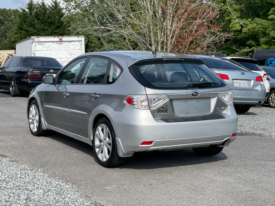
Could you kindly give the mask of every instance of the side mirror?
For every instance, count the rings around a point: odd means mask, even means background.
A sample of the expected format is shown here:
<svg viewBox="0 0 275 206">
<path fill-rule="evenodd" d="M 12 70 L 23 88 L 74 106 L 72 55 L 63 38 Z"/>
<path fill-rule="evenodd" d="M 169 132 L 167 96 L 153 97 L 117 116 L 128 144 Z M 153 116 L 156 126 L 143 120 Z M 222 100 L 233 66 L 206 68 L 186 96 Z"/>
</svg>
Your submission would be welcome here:
<svg viewBox="0 0 275 206">
<path fill-rule="evenodd" d="M 54 84 L 54 76 L 50 74 L 45 74 L 47 75 L 44 75 L 43 79 L 43 83 L 46 84 Z"/>
</svg>

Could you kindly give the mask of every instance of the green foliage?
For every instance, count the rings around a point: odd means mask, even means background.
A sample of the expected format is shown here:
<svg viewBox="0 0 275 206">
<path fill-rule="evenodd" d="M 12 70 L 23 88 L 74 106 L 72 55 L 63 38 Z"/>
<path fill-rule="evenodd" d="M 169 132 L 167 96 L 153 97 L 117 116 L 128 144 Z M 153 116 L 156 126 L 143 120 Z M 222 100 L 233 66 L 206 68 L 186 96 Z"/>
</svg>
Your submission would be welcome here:
<svg viewBox="0 0 275 206">
<path fill-rule="evenodd" d="M 65 15 L 65 13 L 62 8 L 58 0 L 52 0 L 51 4 L 47 5 L 42 0 L 41 4 L 40 2 L 34 3 L 33 0 L 28 0 L 30 1 L 26 4 L 26 8 L 19 11 L 17 17 L 15 24 L 15 34 L 10 40 L 13 44 L 14 48 L 16 42 L 31 36 L 61 36 L 65 35 L 68 30 L 68 25 L 62 20 Z"/>
<path fill-rule="evenodd" d="M 15 34 L 15 30 L 14 25 L 18 10 L 14 10 L 0 9 L 0 50 L 5 50 L 14 49 L 10 40 L 14 35 Z"/>
<path fill-rule="evenodd" d="M 234 38 L 225 43 L 220 49 L 224 51 L 229 55 L 252 55 L 256 49 L 275 49 L 275 0 L 217 0 L 216 3 L 221 6 L 221 13 L 219 19 L 220 23 L 224 25 L 223 26 L 224 31 L 231 32 L 233 33 Z"/>
</svg>

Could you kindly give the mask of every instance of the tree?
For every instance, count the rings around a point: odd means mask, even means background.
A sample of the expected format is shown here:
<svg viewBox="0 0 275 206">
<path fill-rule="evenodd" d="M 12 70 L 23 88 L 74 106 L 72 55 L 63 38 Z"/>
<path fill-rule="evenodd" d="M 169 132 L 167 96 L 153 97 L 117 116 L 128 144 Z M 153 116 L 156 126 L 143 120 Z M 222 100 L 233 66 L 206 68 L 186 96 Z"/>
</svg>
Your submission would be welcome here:
<svg viewBox="0 0 275 206">
<path fill-rule="evenodd" d="M 16 42 L 31 36 L 61 36 L 65 35 L 68 29 L 68 25 L 64 23 L 63 18 L 65 14 L 60 4 L 57 0 L 52 0 L 51 4 L 48 5 L 43 2 L 45 1 L 35 3 L 31 0 L 26 4 L 26 9 L 21 9 L 18 13 L 17 19 L 15 23 L 15 33 L 16 35 L 11 38 L 14 46 Z"/>
<path fill-rule="evenodd" d="M 219 16 L 219 20 L 223 25 L 223 30 L 229 32 L 233 33 L 234 38 L 226 42 L 224 46 L 220 48 L 224 50 L 230 55 L 248 55 L 252 56 L 254 50 L 259 49 L 275 49 L 275 43 L 274 39 L 275 35 L 275 0 L 217 0 L 215 3 L 221 7 L 221 15 Z"/>
<path fill-rule="evenodd" d="M 79 33 L 84 33 L 99 37 L 102 41 L 106 48 L 110 46 L 110 43 L 117 42 L 120 47 L 130 49 L 153 50 L 158 46 L 158 51 L 171 52 L 169 51 L 186 52 L 196 50 L 194 46 L 190 48 L 190 44 L 196 43 L 196 47 L 200 47 L 198 40 L 201 36 L 207 43 L 202 46 L 207 49 L 215 41 L 220 42 L 224 40 L 225 35 L 217 35 L 220 31 L 216 23 L 211 26 L 218 14 L 217 10 L 212 3 L 206 3 L 202 0 L 196 0 L 192 1 L 188 0 L 116 0 L 64 0 L 67 4 L 67 11 L 74 14 L 77 20 L 72 23 L 72 29 Z M 197 36 L 197 39 L 186 39 L 186 36 L 193 36 Z M 182 48 L 180 44 L 187 44 Z"/>
<path fill-rule="evenodd" d="M 14 10 L 0 9 L 0 50 L 3 50 L 14 49 L 11 42 L 8 40 L 15 34 L 15 30 L 14 25 L 18 10 Z"/>
</svg>

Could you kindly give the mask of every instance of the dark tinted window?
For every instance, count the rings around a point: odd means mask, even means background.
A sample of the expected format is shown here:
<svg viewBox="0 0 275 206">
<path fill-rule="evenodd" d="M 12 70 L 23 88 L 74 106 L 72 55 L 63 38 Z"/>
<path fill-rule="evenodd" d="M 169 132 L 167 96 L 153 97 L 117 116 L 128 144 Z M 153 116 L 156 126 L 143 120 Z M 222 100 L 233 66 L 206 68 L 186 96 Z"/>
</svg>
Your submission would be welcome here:
<svg viewBox="0 0 275 206">
<path fill-rule="evenodd" d="M 51 58 L 37 57 L 26 57 L 22 59 L 22 63 L 24 67 L 62 67 L 59 62 L 55 59 Z"/>
<path fill-rule="evenodd" d="M 258 61 L 260 66 L 261 65 L 275 66 L 275 50 L 257 50 L 254 52 L 253 59 L 259 60 Z"/>
<path fill-rule="evenodd" d="M 108 65 L 108 61 L 107 59 L 99 58 L 91 58 L 84 72 L 80 81 L 80 83 L 87 84 L 96 84 L 105 83 L 103 82 L 107 69 Z"/>
<path fill-rule="evenodd" d="M 242 71 L 247 69 L 243 68 L 242 67 L 242 66 L 237 64 L 237 63 L 234 62 L 229 60 L 223 60 L 211 58 L 201 58 L 205 63 L 206 66 L 210 68 L 222 69 L 229 70 L 240 70 Z"/>
<path fill-rule="evenodd" d="M 262 71 L 257 64 L 252 63 L 248 62 L 243 62 L 239 61 L 237 62 L 241 64 L 250 70 L 255 71 Z"/>
<path fill-rule="evenodd" d="M 6 68 L 7 68 L 12 59 L 13 58 L 9 58 L 4 64 L 3 67 Z"/>
<path fill-rule="evenodd" d="M 272 78 L 275 79 L 275 67 L 262 67 L 265 72 Z"/>
<path fill-rule="evenodd" d="M 164 62 L 162 63 L 156 62 L 152 63 L 133 65 L 129 69 L 132 74 L 143 86 L 156 89 L 188 89 L 194 87 L 194 85 L 199 85 L 199 87 L 204 88 L 216 87 L 220 87 L 225 85 L 215 74 L 202 64 L 188 63 L 172 63 Z"/>
<path fill-rule="evenodd" d="M 78 75 L 86 60 L 86 58 L 81 58 L 83 59 L 79 59 L 71 63 L 62 71 L 61 72 L 58 76 L 57 84 L 75 84 L 77 80 Z"/>
<path fill-rule="evenodd" d="M 16 57 L 13 57 L 9 65 L 9 67 L 20 67 L 20 60 L 19 62 L 20 58 Z"/>
</svg>

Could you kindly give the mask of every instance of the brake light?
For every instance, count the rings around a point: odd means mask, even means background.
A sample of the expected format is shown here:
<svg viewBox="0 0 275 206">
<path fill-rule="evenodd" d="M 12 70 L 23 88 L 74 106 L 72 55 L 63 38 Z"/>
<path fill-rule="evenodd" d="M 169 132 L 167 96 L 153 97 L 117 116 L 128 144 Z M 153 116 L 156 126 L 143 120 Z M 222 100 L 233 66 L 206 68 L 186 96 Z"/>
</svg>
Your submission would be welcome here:
<svg viewBox="0 0 275 206">
<path fill-rule="evenodd" d="M 145 146 L 152 145 L 153 141 L 145 141 L 141 143 L 141 146 Z"/>
<path fill-rule="evenodd" d="M 229 76 L 225 74 L 216 73 L 216 75 L 220 77 L 220 78 L 225 80 L 229 80 Z"/>
<path fill-rule="evenodd" d="M 267 78 L 265 79 L 269 81 L 269 77 L 268 74 L 265 73 L 263 76 L 263 78 Z"/>
<path fill-rule="evenodd" d="M 256 79 L 256 81 L 263 82 L 263 80 L 262 76 L 257 76 Z"/>
<path fill-rule="evenodd" d="M 40 73 L 28 73 L 25 75 L 25 79 L 42 79 L 42 77 Z"/>
<path fill-rule="evenodd" d="M 233 132 L 232 137 L 236 137 L 237 135 L 238 134 L 234 133 Z"/>
</svg>

